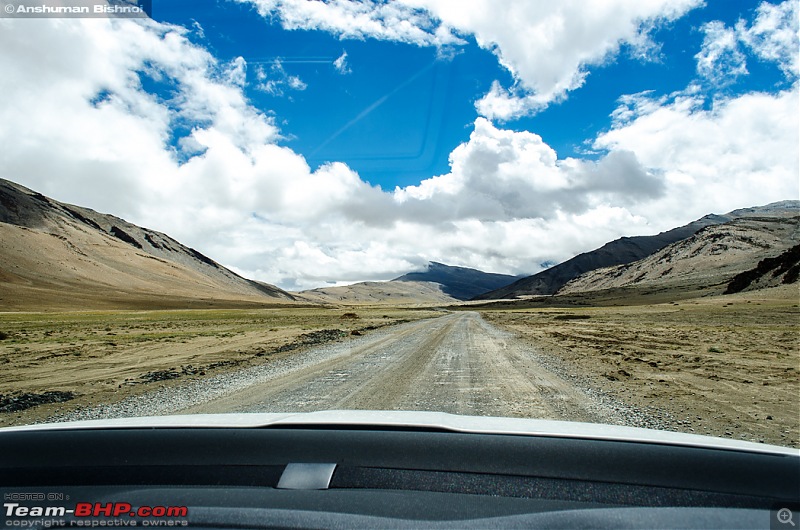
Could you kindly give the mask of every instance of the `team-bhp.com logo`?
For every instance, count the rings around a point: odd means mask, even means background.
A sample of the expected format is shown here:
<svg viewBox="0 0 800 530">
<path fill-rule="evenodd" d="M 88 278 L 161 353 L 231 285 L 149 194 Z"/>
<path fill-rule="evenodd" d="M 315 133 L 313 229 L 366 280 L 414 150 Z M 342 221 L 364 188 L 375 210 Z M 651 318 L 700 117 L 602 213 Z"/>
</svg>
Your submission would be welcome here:
<svg viewBox="0 0 800 530">
<path fill-rule="evenodd" d="M 188 526 L 188 508 L 184 506 L 135 506 L 126 502 L 93 503 L 79 502 L 72 508 L 61 506 L 26 506 L 13 502 L 5 502 L 3 505 L 6 518 L 5 526 L 22 528 L 41 527 L 89 527 L 130 526 Z"/>
</svg>

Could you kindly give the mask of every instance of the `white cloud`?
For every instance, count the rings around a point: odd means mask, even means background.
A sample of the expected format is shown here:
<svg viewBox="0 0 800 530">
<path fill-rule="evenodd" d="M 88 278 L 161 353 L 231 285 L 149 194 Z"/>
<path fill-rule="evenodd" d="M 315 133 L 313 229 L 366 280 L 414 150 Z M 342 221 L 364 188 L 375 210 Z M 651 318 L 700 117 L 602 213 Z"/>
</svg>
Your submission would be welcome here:
<svg viewBox="0 0 800 530">
<path fill-rule="evenodd" d="M 222 135 L 241 148 L 274 140 L 278 133 L 271 120 L 247 104 L 240 90 L 224 81 L 225 73 L 204 49 L 190 45 L 183 29 L 148 22 L 136 23 L 120 20 L 0 20 L 0 70 L 0 91 L 6 96 L 0 110 L 0 141 L 4 147 L 2 174 L 12 179 L 23 179 L 43 191 L 112 209 L 125 215 L 135 211 L 134 204 L 148 194 L 148 190 L 170 188 L 175 155 L 167 145 L 175 123 L 193 123 L 198 132 L 207 131 Z M 143 77 L 151 77 L 173 86 L 175 97 L 166 103 L 141 89 Z"/>
<path fill-rule="evenodd" d="M 750 24 L 742 18 L 732 28 L 719 21 L 712 21 L 703 26 L 705 37 L 701 51 L 695 57 L 697 61 L 697 70 L 700 75 L 718 84 L 726 84 L 734 81 L 736 77 L 747 74 L 745 49 L 749 51 L 762 60 L 776 63 L 789 80 L 796 79 L 800 73 L 800 40 L 798 36 L 798 19 L 800 15 L 800 0 L 787 0 L 777 6 L 766 2 L 759 4 L 754 21 Z"/>
<path fill-rule="evenodd" d="M 564 98 L 568 92 L 582 86 L 588 74 L 588 66 L 602 64 L 614 57 L 625 43 L 641 51 L 654 48 L 646 34 L 661 22 L 677 19 L 701 2 L 693 0 L 618 0 L 591 4 L 590 9 L 583 0 L 568 0 L 557 2 L 504 2 L 503 9 L 498 9 L 496 2 L 488 0 L 472 0 L 466 3 L 443 0 L 407 0 L 413 4 L 427 7 L 445 24 L 463 33 L 473 34 L 479 45 L 494 52 L 500 61 L 514 76 L 518 84 L 504 93 L 496 87 L 476 104 L 479 112 L 492 119 L 506 120 L 524 114 L 534 112 L 553 102 Z"/>
<path fill-rule="evenodd" d="M 561 261 L 624 234 L 651 233 L 676 226 L 708 213 L 798 196 L 797 87 L 776 95 L 756 93 L 719 101 L 706 111 L 699 91 L 687 90 L 663 99 L 647 93 L 623 97 L 611 129 L 596 139 L 594 147 L 607 152 L 596 160 L 562 158 L 535 133 L 503 129 L 480 117 L 469 139 L 451 152 L 449 172 L 391 192 L 370 185 L 344 164 L 332 163 L 312 171 L 302 156 L 276 143 L 281 136 L 270 117 L 248 105 L 240 81 L 247 65 L 243 60 L 220 65 L 206 50 L 189 42 L 183 29 L 147 21 L 111 20 L 0 20 L 0 146 L 0 174 L 59 199 L 110 212 L 167 233 L 251 277 L 289 287 L 314 287 L 333 281 L 388 279 L 430 260 L 500 272 L 537 272 L 538 262 Z M 167 102 L 145 91 L 140 78 L 148 75 L 173 86 L 176 96 Z"/>
<path fill-rule="evenodd" d="M 349 67 L 347 60 L 348 55 L 346 51 L 343 51 L 342 55 L 337 58 L 333 63 L 335 70 L 342 75 L 351 73 L 353 71 Z"/>
<path fill-rule="evenodd" d="M 246 79 L 247 63 L 243 57 L 239 56 L 232 60 L 226 73 L 227 75 L 227 80 L 229 84 L 244 87 L 246 83 Z"/>
<path fill-rule="evenodd" d="M 545 108 L 549 103 L 548 99 L 535 96 L 536 95 L 520 96 L 520 90 L 510 90 L 504 89 L 498 81 L 494 81 L 489 92 L 487 93 L 475 103 L 476 110 L 482 116 L 503 121 Z"/>
<path fill-rule="evenodd" d="M 717 83 L 734 80 L 738 76 L 747 74 L 746 59 L 744 53 L 739 49 L 738 38 L 734 29 L 726 27 L 721 21 L 712 21 L 701 27 L 705 34 L 702 50 L 695 55 L 697 62 L 697 72 L 701 76 Z"/>
<path fill-rule="evenodd" d="M 252 173 L 254 181 L 263 182 L 271 170 L 284 176 L 270 196 L 281 198 L 269 207 L 263 202 L 267 194 L 250 193 L 254 210 L 265 213 L 261 221 L 240 220 L 235 233 L 247 233 L 245 248 L 259 249 L 234 261 L 241 270 L 287 286 L 310 288 L 332 280 L 349 281 L 391 278 L 429 260 L 510 273 L 536 272 L 539 262 L 563 260 L 623 235 L 648 234 L 671 228 L 712 212 L 722 213 L 738 207 L 761 204 L 798 196 L 797 127 L 797 89 L 776 95 L 753 94 L 718 102 L 712 110 L 704 110 L 700 94 L 690 90 L 661 99 L 645 93 L 625 98 L 627 105 L 614 114 L 614 127 L 596 140 L 594 147 L 608 152 L 597 160 L 563 159 L 536 134 L 502 129 L 479 117 L 469 140 L 450 153 L 450 172 L 389 193 L 368 185 L 343 164 L 329 165 L 312 174 L 299 157 L 285 149 L 281 160 L 273 146 L 228 170 L 238 175 Z M 216 255 L 225 256 L 235 246 L 226 241 L 215 247 Z"/>
<path fill-rule="evenodd" d="M 499 129 L 483 118 L 478 118 L 469 140 L 455 149 L 450 155 L 451 173 L 426 180 L 419 185 L 395 190 L 394 197 L 404 218 L 430 223 L 472 219 L 491 222 L 535 218 L 551 221 L 565 213 L 581 214 L 592 208 L 607 204 L 621 204 L 659 196 L 663 191 L 659 179 L 645 170 L 630 152 L 617 151 L 596 162 L 573 159 L 558 159 L 557 154 L 537 134 Z"/>
<path fill-rule="evenodd" d="M 301 80 L 298 76 L 289 76 L 287 79 L 287 84 L 291 89 L 295 90 L 299 90 L 301 91 L 307 89 L 307 84 Z"/>
<path fill-rule="evenodd" d="M 594 147 L 614 151 L 621 149 L 635 153 L 643 165 L 663 173 L 669 196 L 680 199 L 653 204 L 652 215 L 665 215 L 671 222 L 679 211 L 694 216 L 713 211 L 721 213 L 738 204 L 759 205 L 786 198 L 797 198 L 800 194 L 798 155 L 798 88 L 796 84 L 792 89 L 776 94 L 752 93 L 733 98 L 716 100 L 710 110 L 704 110 L 704 98 L 695 92 L 681 93 L 658 99 L 642 95 L 628 98 L 617 112 L 614 126 L 595 140 Z"/>
<path fill-rule="evenodd" d="M 292 90 L 302 91 L 307 88 L 307 84 L 300 79 L 299 76 L 289 75 L 283 67 L 283 63 L 280 58 L 275 58 L 270 65 L 269 72 L 261 65 L 256 66 L 256 78 L 259 82 L 256 86 L 257 89 L 268 93 L 275 96 L 283 96 L 285 87 Z"/>
<path fill-rule="evenodd" d="M 204 29 L 201 24 L 197 21 L 193 19 L 192 18 L 192 23 L 191 25 L 192 31 L 196 34 L 198 38 L 202 40 L 206 38 L 205 32 Z"/>
<path fill-rule="evenodd" d="M 777 6 L 764 1 L 757 9 L 757 17 L 749 29 L 741 19 L 737 24 L 736 29 L 742 41 L 754 51 L 761 59 L 774 62 L 790 77 L 797 77 L 800 73 L 800 61 L 798 57 L 800 53 L 800 30 L 798 30 L 798 20 L 800 16 L 800 0 L 787 0 Z"/>
<path fill-rule="evenodd" d="M 662 22 L 674 20 L 700 4 L 702 0 L 614 0 L 593 4 L 588 9 L 585 0 L 563 0 L 556 2 L 532 2 L 528 0 L 505 0 L 500 7 L 495 0 L 403 0 L 388 3 L 365 0 L 334 0 L 330 2 L 307 0 L 237 0 L 255 5 L 262 16 L 278 18 L 285 29 L 312 29 L 328 31 L 342 38 L 371 38 L 403 42 L 424 46 L 452 46 L 465 43 L 455 35 L 473 35 L 478 45 L 495 53 L 499 61 L 515 77 L 516 85 L 508 90 L 496 83 L 488 94 L 475 104 L 479 112 L 490 119 L 505 120 L 540 110 L 583 84 L 590 66 L 605 63 L 627 44 L 639 58 L 650 58 L 658 47 L 647 35 Z"/>
<path fill-rule="evenodd" d="M 399 2 L 378 2 L 354 0 L 332 0 L 328 2 L 321 2 L 313 0 L 236 0 L 240 2 L 253 4 L 261 15 L 267 18 L 278 17 L 286 30 L 324 30 L 342 38 L 361 39 L 370 38 L 402 42 L 423 46 L 431 45 L 440 46 L 464 43 L 445 27 L 438 25 L 428 12 Z"/>
<path fill-rule="evenodd" d="M 302 157 L 275 142 L 279 135 L 268 117 L 248 107 L 229 65 L 216 65 L 212 57 L 186 40 L 178 28 L 124 21 L 14 21 L 0 21 L 2 46 L 18 53 L 2 55 L 4 104 L 0 104 L 0 140 L 6 148 L 0 166 L 1 174 L 57 198 L 119 215 L 169 234 L 250 276 L 288 286 L 313 287 L 331 280 L 385 279 L 429 260 L 519 273 L 546 259 L 558 261 L 619 231 L 616 222 L 644 224 L 617 207 L 604 204 L 612 197 L 624 202 L 626 184 L 617 178 L 642 179 L 641 196 L 658 195 L 658 184 L 626 153 L 600 162 L 562 161 L 536 134 L 501 130 L 478 119 L 471 139 L 452 154 L 452 172 L 398 192 L 385 192 L 366 183 L 347 166 L 335 162 L 312 172 Z M 144 91 L 136 80 L 145 66 L 176 86 L 181 96 L 167 103 Z M 169 139 L 176 123 L 197 123 L 183 141 L 191 146 L 182 162 L 174 155 Z M 596 229 L 590 232 L 574 224 L 594 211 Z M 29 69 L 26 65 L 50 60 L 54 68 Z M 101 42 L 115 42 L 114 48 L 98 54 Z M 549 242 L 546 248 L 530 244 L 534 240 Z M 94 101 L 102 91 L 109 93 L 102 101 Z"/>
</svg>

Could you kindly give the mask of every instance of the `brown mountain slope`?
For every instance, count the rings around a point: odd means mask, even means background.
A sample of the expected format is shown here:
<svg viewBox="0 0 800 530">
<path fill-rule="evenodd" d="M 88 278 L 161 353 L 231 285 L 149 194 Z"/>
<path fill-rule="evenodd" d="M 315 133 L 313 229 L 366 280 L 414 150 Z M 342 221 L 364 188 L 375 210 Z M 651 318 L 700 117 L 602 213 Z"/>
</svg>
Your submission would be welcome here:
<svg viewBox="0 0 800 530">
<path fill-rule="evenodd" d="M 711 214 L 683 226 L 651 236 L 623 237 L 608 243 L 597 249 L 580 254 L 566 261 L 534 275 L 519 280 L 502 288 L 477 296 L 474 300 L 485 300 L 524 297 L 555 294 L 569 282 L 583 274 L 603 268 L 629 264 L 648 256 L 672 243 L 686 239 L 705 227 L 725 223 L 734 219 L 752 217 L 792 217 L 797 215 L 800 210 L 800 201 L 790 200 L 754 207 L 735 210 L 723 215 Z"/>
<path fill-rule="evenodd" d="M 315 303 L 351 305 L 376 305 L 409 306 L 451 304 L 458 302 L 458 300 L 444 293 L 441 284 L 430 282 L 408 281 L 392 281 L 388 282 L 362 282 L 347 286 L 320 288 L 301 292 L 296 295 L 298 299 Z"/>
<path fill-rule="evenodd" d="M 739 273 L 753 268 L 764 258 L 776 256 L 797 244 L 800 217 L 744 217 L 726 223 L 703 228 L 691 237 L 672 244 L 643 259 L 629 264 L 599 269 L 584 274 L 565 285 L 558 294 L 572 294 L 624 287 L 659 288 L 683 289 L 688 288 L 711 288 L 722 293 L 731 279 Z"/>
<path fill-rule="evenodd" d="M 56 201 L 9 181 L 0 179 L 0 307 L 6 310 L 186 307 L 208 307 L 224 305 L 251 305 L 292 301 L 291 295 L 275 287 L 245 279 L 196 251 L 161 233 L 139 227 L 116 217 Z"/>
<path fill-rule="evenodd" d="M 773 287 L 780 285 L 787 285 L 797 283 L 800 278 L 800 243 L 773 258 L 766 258 L 760 261 L 756 267 L 738 274 L 729 282 L 724 294 L 731 294 L 746 291 L 750 291 Z"/>
</svg>

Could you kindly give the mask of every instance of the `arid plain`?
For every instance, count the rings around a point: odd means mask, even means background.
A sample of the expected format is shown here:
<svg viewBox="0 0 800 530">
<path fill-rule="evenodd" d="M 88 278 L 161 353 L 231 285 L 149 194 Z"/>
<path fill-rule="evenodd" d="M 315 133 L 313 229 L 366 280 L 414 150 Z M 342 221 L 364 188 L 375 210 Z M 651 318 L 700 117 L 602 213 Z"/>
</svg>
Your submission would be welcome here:
<svg viewBox="0 0 800 530">
<path fill-rule="evenodd" d="M 167 385 L 174 385 L 255 364 L 269 362 L 277 357 L 290 355 L 303 348 L 368 332 L 385 326 L 442 314 L 434 311 L 384 308 L 359 308 L 357 313 L 345 309 L 288 307 L 277 309 L 240 309 L 0 313 L 0 425 L 32 423 L 75 408 L 111 403 Z M 58 392 L 65 401 L 26 407 L 24 401 L 47 401 L 46 392 Z"/>
<path fill-rule="evenodd" d="M 586 383 L 627 403 L 635 404 L 657 415 L 672 430 L 800 447 L 800 344 L 798 337 L 800 310 L 797 285 L 724 296 L 712 296 L 651 305 L 482 311 L 486 320 L 525 337 L 531 346 L 563 361 Z"/>
<path fill-rule="evenodd" d="M 731 295 L 690 298 L 675 302 L 615 306 L 477 309 L 485 322 L 512 333 L 523 350 L 560 368 L 570 385 L 579 392 L 600 393 L 651 416 L 659 426 L 671 430 L 800 447 L 800 353 L 797 340 L 798 304 L 796 285 Z M 0 392 L 5 410 L 0 416 L 3 425 L 35 422 L 82 407 L 113 403 L 165 387 L 175 388 L 219 374 L 271 363 L 318 348 L 324 343 L 356 341 L 378 330 L 391 331 L 395 324 L 439 317 L 471 306 L 395 308 L 386 305 L 315 308 L 237 309 L 225 310 L 0 313 L 0 364 Z M 67 393 L 72 399 L 25 408 L 9 399 L 55 391 Z M 504 410 L 502 406 L 493 412 L 525 416 L 524 409 Z M 509 380 L 525 367 L 510 365 Z M 416 392 L 414 380 L 405 382 L 410 392 Z M 393 350 L 387 344 L 384 354 L 390 357 Z M 497 340 L 500 351 L 508 345 Z"/>
</svg>

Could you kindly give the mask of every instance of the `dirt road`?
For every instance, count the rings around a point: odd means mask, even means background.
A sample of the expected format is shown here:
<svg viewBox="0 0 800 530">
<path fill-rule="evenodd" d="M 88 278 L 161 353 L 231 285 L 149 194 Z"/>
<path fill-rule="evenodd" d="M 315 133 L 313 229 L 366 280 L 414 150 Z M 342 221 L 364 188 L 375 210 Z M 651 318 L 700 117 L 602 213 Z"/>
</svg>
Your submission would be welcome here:
<svg viewBox="0 0 800 530">
<path fill-rule="evenodd" d="M 254 375 L 251 384 L 238 383 L 236 390 L 176 412 L 189 413 L 309 411 L 331 409 L 430 410 L 462 414 L 527 417 L 619 423 L 619 414 L 609 405 L 546 366 L 547 359 L 511 334 L 494 327 L 474 312 L 458 312 L 433 319 L 405 324 L 386 331 L 316 348 L 286 359 L 282 366 L 274 366 L 265 374 Z"/>
</svg>

